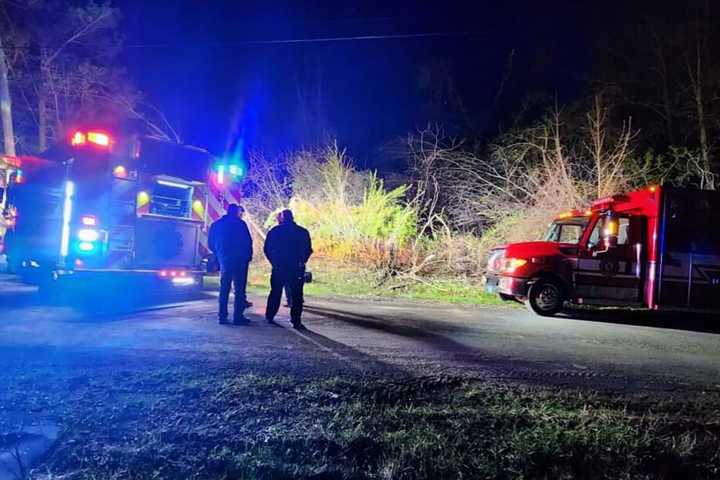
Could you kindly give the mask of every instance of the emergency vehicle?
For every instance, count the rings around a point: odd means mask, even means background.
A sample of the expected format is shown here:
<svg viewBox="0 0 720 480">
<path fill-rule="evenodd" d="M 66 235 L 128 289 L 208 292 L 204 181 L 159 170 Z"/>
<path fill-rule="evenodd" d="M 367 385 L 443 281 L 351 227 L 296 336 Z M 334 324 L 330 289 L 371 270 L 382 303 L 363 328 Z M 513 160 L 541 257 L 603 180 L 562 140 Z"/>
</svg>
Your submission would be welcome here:
<svg viewBox="0 0 720 480">
<path fill-rule="evenodd" d="M 653 186 L 646 189 L 600 199 L 592 203 L 590 209 L 562 214 L 551 224 L 543 241 L 515 243 L 496 248 L 490 254 L 486 277 L 486 291 L 496 293 L 503 299 L 525 302 L 529 309 L 539 315 L 550 316 L 557 314 L 567 302 L 577 304 L 720 312 L 720 192 Z"/>
<path fill-rule="evenodd" d="M 8 187 L 12 182 L 22 181 L 22 172 L 20 168 L 21 163 L 19 158 L 10 156 L 0 155 L 0 255 L 4 250 L 4 243 L 3 241 L 6 231 L 14 226 L 14 214 L 10 207 L 8 200 Z"/>
<path fill-rule="evenodd" d="M 223 213 L 223 201 L 237 201 L 224 196 L 235 179 L 226 171 L 226 164 L 213 164 L 214 159 L 207 151 L 195 147 L 183 146 L 135 134 L 118 136 L 107 130 L 82 129 L 71 132 L 67 142 L 38 157 L 24 158 L 22 182 L 12 182 L 8 189 L 8 203 L 15 210 L 14 227 L 7 232 L 5 242 L 9 265 L 27 281 L 47 286 L 69 283 L 89 285 L 98 278 L 142 280 L 169 287 L 190 289 L 200 286 L 209 254 L 207 247 L 207 226 Z"/>
</svg>

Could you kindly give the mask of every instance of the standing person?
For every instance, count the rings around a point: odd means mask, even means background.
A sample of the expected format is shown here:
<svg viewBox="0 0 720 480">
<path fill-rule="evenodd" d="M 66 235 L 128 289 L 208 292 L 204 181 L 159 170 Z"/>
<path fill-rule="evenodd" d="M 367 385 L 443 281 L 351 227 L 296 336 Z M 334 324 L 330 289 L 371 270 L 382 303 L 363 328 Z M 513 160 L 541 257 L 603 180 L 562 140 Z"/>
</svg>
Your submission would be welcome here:
<svg viewBox="0 0 720 480">
<path fill-rule="evenodd" d="M 311 239 L 308 230 L 296 224 L 291 210 L 284 210 L 277 216 L 278 224 L 269 231 L 264 246 L 264 252 L 272 267 L 271 280 L 271 289 L 268 297 L 266 311 L 266 318 L 267 322 L 273 322 L 279 309 L 284 286 L 288 285 L 291 295 L 291 320 L 294 328 L 299 329 L 303 328 L 301 321 L 303 305 L 303 290 L 305 271 L 305 265 L 312 253 Z"/>
<path fill-rule="evenodd" d="M 248 324 L 249 320 L 244 316 L 244 311 L 247 305 L 246 288 L 249 264 L 253 257 L 252 238 L 248 228 L 242 217 L 244 209 L 236 204 L 229 204 L 226 215 L 211 225 L 208 239 L 209 247 L 216 256 L 221 272 L 218 319 L 220 324 L 228 324 L 228 302 L 231 285 L 234 286 L 234 300 L 233 323 L 237 325 Z"/>
</svg>

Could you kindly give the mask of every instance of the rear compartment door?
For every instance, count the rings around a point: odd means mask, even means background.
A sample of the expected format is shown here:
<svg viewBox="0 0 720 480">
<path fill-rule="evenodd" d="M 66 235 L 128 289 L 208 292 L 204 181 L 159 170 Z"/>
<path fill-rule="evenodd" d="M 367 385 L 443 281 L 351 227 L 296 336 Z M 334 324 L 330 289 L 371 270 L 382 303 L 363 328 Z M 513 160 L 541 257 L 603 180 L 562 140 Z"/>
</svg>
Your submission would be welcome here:
<svg viewBox="0 0 720 480">
<path fill-rule="evenodd" d="M 193 221 L 159 217 L 145 216 L 137 219 L 135 230 L 135 263 L 136 267 L 154 268 L 175 267 L 185 267 L 192 268 L 198 265 L 198 253 L 197 248 L 200 230 L 200 223 Z"/>
<path fill-rule="evenodd" d="M 658 304 L 663 307 L 675 307 L 720 310 L 720 193 L 709 191 L 673 190 L 667 189 L 665 195 L 663 214 L 663 231 L 661 235 L 661 255 L 659 277 L 660 282 Z"/>
</svg>

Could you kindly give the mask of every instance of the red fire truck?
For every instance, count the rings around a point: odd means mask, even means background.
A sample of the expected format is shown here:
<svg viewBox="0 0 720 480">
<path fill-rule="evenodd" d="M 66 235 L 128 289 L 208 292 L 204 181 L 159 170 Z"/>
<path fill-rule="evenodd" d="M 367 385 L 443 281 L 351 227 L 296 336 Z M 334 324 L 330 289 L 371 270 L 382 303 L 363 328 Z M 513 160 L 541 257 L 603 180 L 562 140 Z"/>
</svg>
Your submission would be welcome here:
<svg viewBox="0 0 720 480">
<path fill-rule="evenodd" d="M 67 142 L 38 157 L 24 158 L 22 182 L 11 184 L 8 189 L 8 202 L 15 210 L 14 227 L 6 233 L 5 248 L 9 265 L 27 281 L 41 285 L 76 284 L 90 284 L 101 279 L 131 279 L 176 288 L 190 289 L 201 285 L 207 253 L 205 246 L 207 225 L 222 208 L 208 184 L 209 175 L 214 171 L 213 158 L 207 151 L 198 148 L 178 145 L 134 134 L 118 136 L 107 130 L 81 129 L 71 133 Z M 219 178 L 221 184 L 232 179 Z"/>
<path fill-rule="evenodd" d="M 529 309 L 540 315 L 551 316 L 559 312 L 566 302 L 584 305 L 643 307 L 651 309 L 675 309 L 720 312 L 720 192 L 654 186 L 645 189 L 597 200 L 586 211 L 573 211 L 561 215 L 551 224 L 543 241 L 510 244 L 494 249 L 490 255 L 486 278 L 486 291 L 499 294 L 502 299 L 525 302 Z"/>
</svg>

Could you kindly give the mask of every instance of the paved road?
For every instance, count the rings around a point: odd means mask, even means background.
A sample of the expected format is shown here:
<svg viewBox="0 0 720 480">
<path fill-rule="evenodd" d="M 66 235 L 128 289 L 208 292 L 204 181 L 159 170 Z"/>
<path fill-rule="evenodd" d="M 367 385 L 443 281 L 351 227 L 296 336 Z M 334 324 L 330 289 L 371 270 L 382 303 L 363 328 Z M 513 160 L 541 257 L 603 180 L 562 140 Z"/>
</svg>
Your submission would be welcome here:
<svg viewBox="0 0 720 480">
<path fill-rule="evenodd" d="M 309 331 L 298 333 L 287 327 L 287 311 L 281 311 L 279 327 L 267 325 L 262 319 L 263 298 L 251 298 L 257 305 L 248 312 L 255 325 L 248 327 L 219 326 L 214 321 L 215 299 L 211 297 L 168 306 L 144 304 L 142 311 L 133 311 L 137 306 L 122 300 L 98 310 L 97 306 L 79 305 L 74 301 L 50 303 L 42 300 L 33 288 L 22 285 L 9 276 L 0 276 L 0 352 L 18 352 L 45 349 L 57 351 L 103 351 L 107 356 L 155 352 L 165 355 L 250 356 L 257 360 L 266 356 L 289 355 L 296 363 L 309 356 L 326 359 L 328 364 L 347 364 L 358 370 L 461 375 L 492 379 L 506 379 L 537 383 L 581 385 L 615 389 L 720 389 L 720 335 L 713 332 L 713 326 L 686 318 L 659 318 L 614 312 L 580 318 L 539 318 L 519 308 L 437 306 L 411 302 L 308 299 L 306 321 Z M 124 292 L 119 297 L 124 298 L 133 292 Z"/>
</svg>

